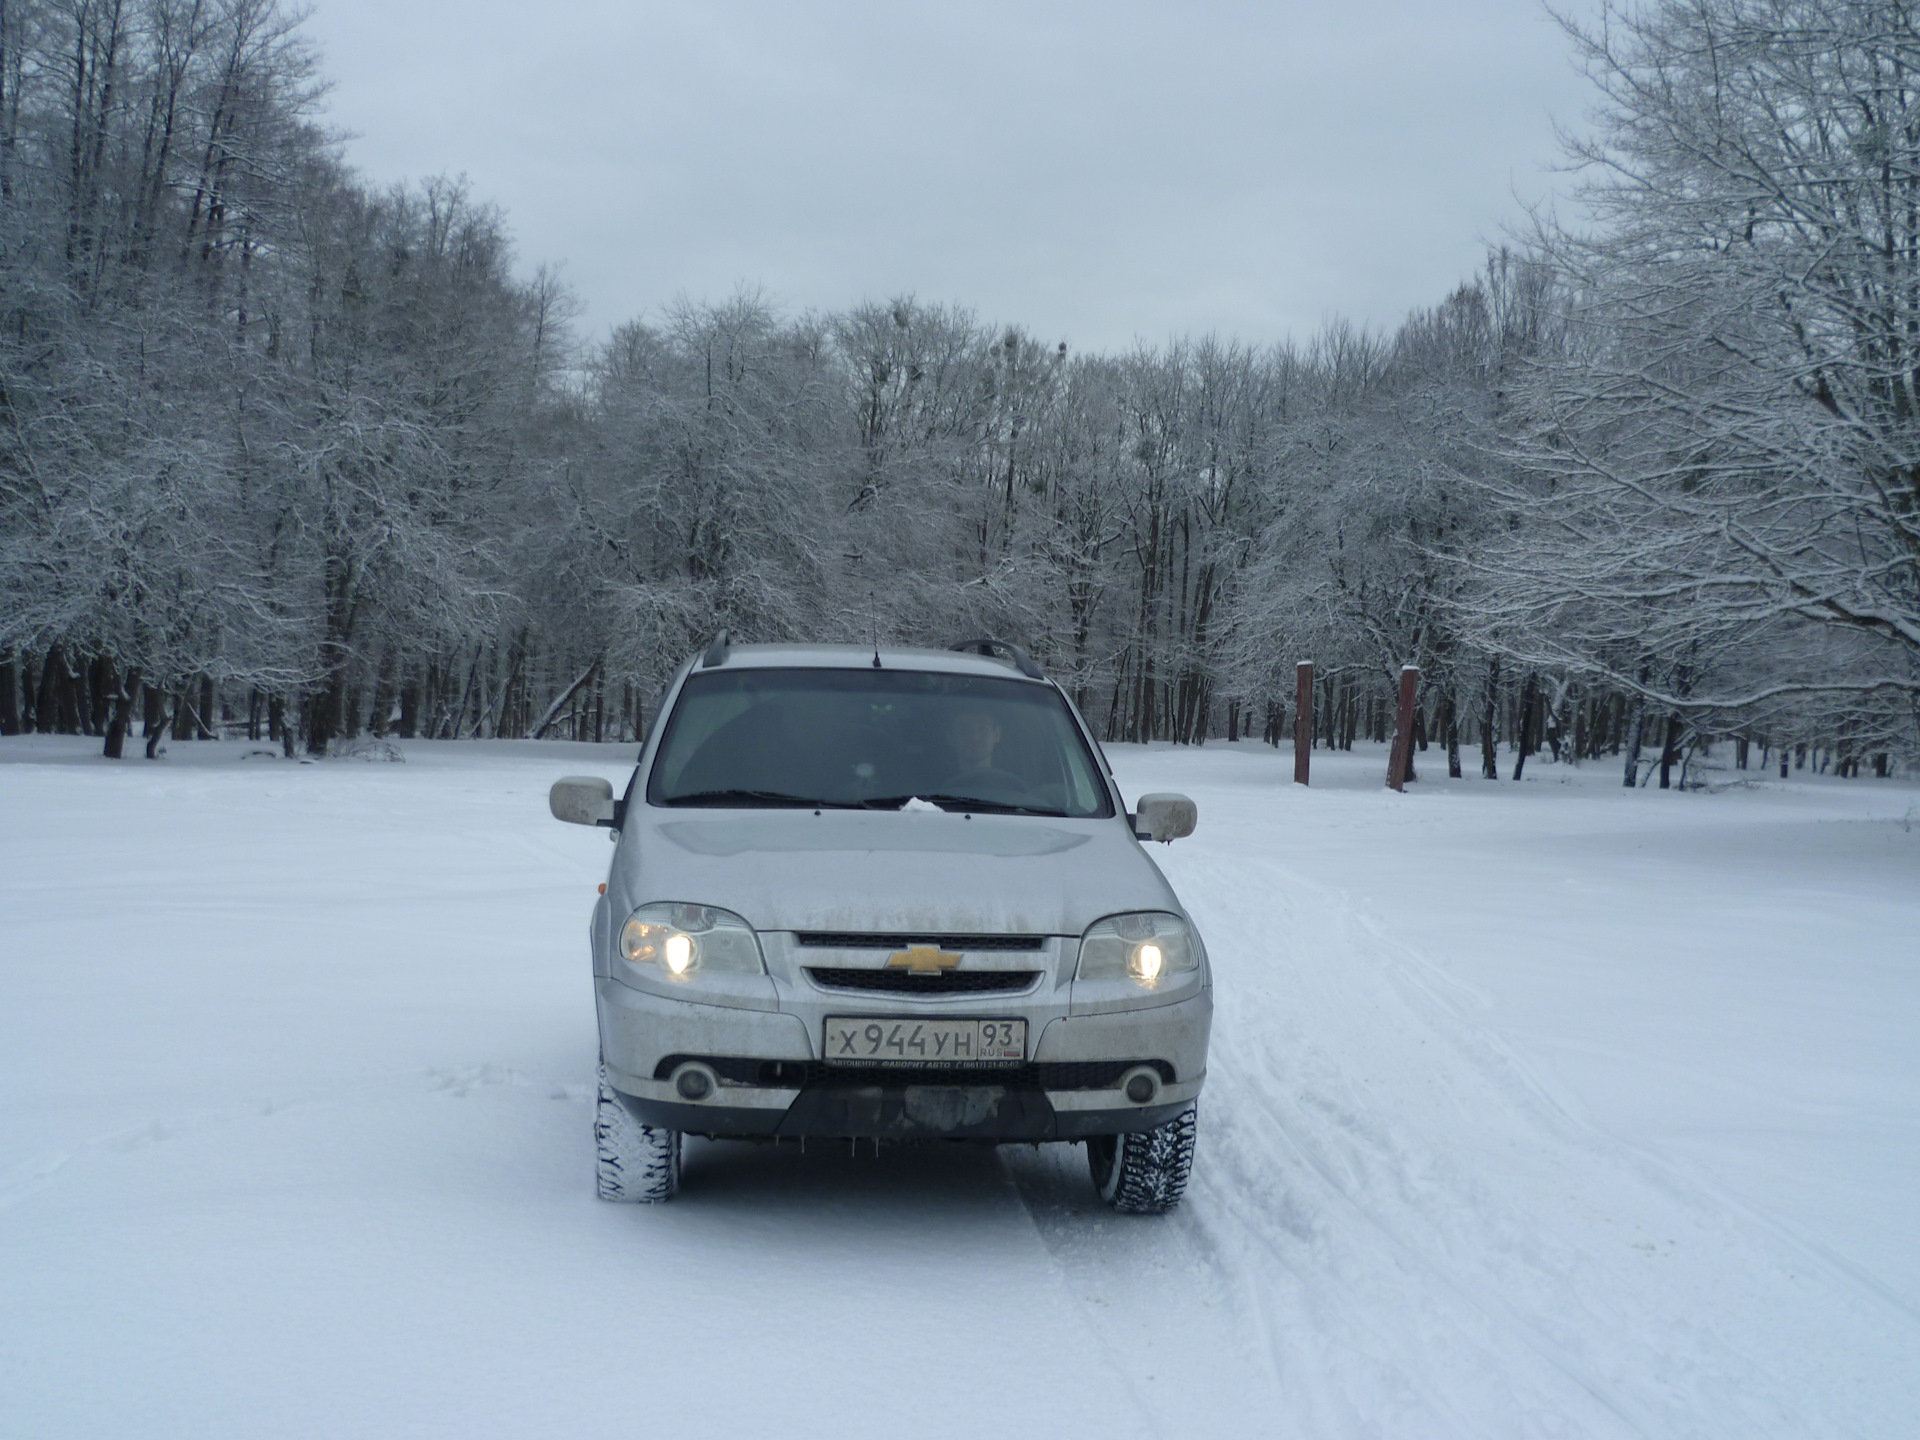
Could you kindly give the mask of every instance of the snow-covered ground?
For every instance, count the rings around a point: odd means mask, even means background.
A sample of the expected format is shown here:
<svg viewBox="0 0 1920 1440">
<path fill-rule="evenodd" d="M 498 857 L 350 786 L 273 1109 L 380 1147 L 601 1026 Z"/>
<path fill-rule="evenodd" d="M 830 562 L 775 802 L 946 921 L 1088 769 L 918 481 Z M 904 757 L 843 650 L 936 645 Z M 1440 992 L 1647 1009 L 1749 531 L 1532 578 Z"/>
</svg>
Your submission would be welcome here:
<svg viewBox="0 0 1920 1440">
<path fill-rule="evenodd" d="M 1200 802 L 1199 833 L 1157 854 L 1209 939 L 1219 1012 L 1194 1190 L 1171 1219 L 1116 1218 L 1095 1205 L 1077 1149 L 827 1153 L 694 1143 L 681 1200 L 660 1209 L 600 1205 L 591 1194 L 589 1119 L 595 1037 L 583 931 L 607 842 L 545 817 L 545 786 L 562 772 L 624 775 L 628 749 L 557 744 L 408 744 L 406 764 L 291 764 L 231 743 L 175 744 L 163 763 L 98 761 L 90 741 L 20 737 L 0 749 L 0 1436 L 918 1435 L 1896 1437 L 1917 1433 L 1920 1395 L 1920 786 L 1804 778 L 1701 793 L 1623 792 L 1616 768 L 1533 765 L 1524 784 L 1424 779 L 1401 798 L 1381 789 L 1381 752 L 1317 757 L 1313 789 L 1291 786 L 1289 757 L 1255 746 L 1113 751 L 1125 790 L 1184 789 Z"/>
</svg>

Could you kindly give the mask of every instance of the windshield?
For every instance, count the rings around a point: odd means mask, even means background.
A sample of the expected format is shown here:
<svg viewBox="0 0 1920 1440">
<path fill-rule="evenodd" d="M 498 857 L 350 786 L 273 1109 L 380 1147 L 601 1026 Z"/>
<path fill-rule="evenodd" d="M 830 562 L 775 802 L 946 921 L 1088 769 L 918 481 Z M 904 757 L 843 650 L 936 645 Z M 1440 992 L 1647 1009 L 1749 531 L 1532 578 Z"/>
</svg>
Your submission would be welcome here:
<svg viewBox="0 0 1920 1440">
<path fill-rule="evenodd" d="M 1093 755 L 1058 692 L 1048 685 L 990 677 L 895 670 L 741 669 L 697 672 L 686 681 L 668 722 L 649 779 L 648 802 L 668 806 L 794 806 L 898 809 L 915 798 L 946 809 L 1103 819 L 1113 813 Z"/>
</svg>

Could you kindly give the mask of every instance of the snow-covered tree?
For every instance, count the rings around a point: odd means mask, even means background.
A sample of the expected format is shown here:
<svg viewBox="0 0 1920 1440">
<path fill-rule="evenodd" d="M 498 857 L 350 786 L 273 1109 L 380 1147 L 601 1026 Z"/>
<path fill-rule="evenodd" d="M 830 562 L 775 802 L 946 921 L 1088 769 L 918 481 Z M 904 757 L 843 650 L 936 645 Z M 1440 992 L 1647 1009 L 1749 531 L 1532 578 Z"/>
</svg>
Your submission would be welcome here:
<svg viewBox="0 0 1920 1440">
<path fill-rule="evenodd" d="M 1604 99 L 1595 138 L 1571 146 L 1586 171 L 1586 227 L 1542 226 L 1538 253 L 1554 269 L 1568 308 L 1565 343 L 1546 353 L 1525 384 L 1518 456 L 1531 478 L 1504 493 L 1514 523 L 1508 544 L 1480 556 L 1488 581 L 1474 610 L 1480 637 L 1532 662 L 1627 685 L 1661 712 L 1702 717 L 1822 702 L 1880 714 L 1920 698 L 1920 64 L 1915 6 L 1884 0 L 1666 0 L 1567 27 Z"/>
</svg>

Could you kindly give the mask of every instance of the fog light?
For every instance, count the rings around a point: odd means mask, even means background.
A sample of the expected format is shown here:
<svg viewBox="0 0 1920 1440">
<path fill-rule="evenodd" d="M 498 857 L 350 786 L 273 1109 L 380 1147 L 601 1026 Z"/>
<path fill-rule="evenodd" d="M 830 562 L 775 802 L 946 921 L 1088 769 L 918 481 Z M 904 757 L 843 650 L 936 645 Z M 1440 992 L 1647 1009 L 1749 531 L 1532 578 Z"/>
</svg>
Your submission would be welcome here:
<svg viewBox="0 0 1920 1440">
<path fill-rule="evenodd" d="M 1130 1102 L 1139 1105 L 1151 1103 L 1159 1097 L 1164 1079 L 1156 1067 L 1148 1064 L 1137 1064 L 1126 1071 L 1120 1078 L 1119 1087 Z"/>
<path fill-rule="evenodd" d="M 705 1071 L 693 1068 L 685 1068 L 680 1071 L 675 1079 L 675 1089 L 684 1100 L 695 1101 L 705 1098 L 712 1091 L 712 1080 Z"/>
</svg>

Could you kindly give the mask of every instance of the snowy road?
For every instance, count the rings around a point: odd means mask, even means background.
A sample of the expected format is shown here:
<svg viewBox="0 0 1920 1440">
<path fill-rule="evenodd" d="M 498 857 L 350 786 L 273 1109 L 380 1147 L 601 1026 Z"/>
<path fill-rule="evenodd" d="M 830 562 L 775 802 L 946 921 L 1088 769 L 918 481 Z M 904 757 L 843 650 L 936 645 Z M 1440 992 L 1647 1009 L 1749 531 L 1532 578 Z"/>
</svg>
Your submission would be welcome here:
<svg viewBox="0 0 1920 1440">
<path fill-rule="evenodd" d="M 412 744 L 406 766 L 242 760 L 246 746 L 181 744 L 164 764 L 96 762 L 86 741 L 0 739 L 0 1436 L 660 1434 L 1234 1436 L 1906 1436 L 1920 1404 L 1920 786 L 1807 780 L 1706 794 L 1622 793 L 1614 771 L 1539 767 L 1524 785 L 1425 780 L 1404 798 L 1380 790 L 1378 754 L 1320 758 L 1312 791 L 1288 785 L 1286 760 L 1256 747 L 1114 752 L 1124 790 L 1183 789 L 1200 801 L 1200 832 L 1157 854 L 1209 938 L 1220 1005 L 1195 1190 L 1170 1220 L 1121 1219 L 1095 1207 L 1077 1149 L 828 1154 L 695 1144 L 676 1204 L 631 1211 L 592 1199 L 587 1132 L 594 1034 L 582 930 L 606 841 L 544 818 L 545 785 L 563 771 L 622 774 L 615 747 Z"/>
</svg>

